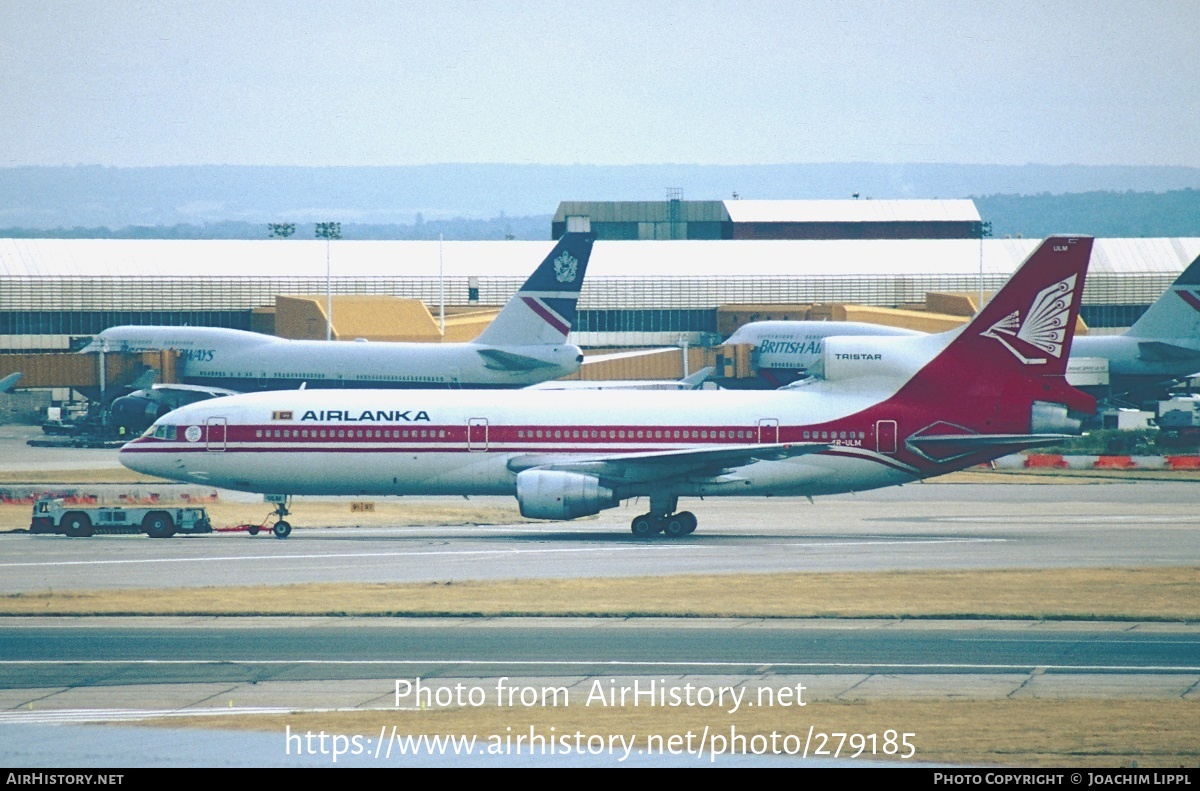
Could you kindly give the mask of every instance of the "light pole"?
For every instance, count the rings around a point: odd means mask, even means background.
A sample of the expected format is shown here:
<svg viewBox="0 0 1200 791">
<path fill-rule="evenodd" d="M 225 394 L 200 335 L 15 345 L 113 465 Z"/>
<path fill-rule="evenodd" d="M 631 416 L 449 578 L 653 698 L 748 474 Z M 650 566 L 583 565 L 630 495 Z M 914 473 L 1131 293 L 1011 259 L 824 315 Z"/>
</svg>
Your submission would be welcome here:
<svg viewBox="0 0 1200 791">
<path fill-rule="evenodd" d="M 326 239 L 327 265 L 327 316 L 326 341 L 331 340 L 332 330 L 331 268 L 330 261 L 330 245 L 332 240 L 341 238 L 340 222 L 327 222 L 325 223 L 317 223 L 315 227 L 315 237 Z"/>
<path fill-rule="evenodd" d="M 992 223 L 989 221 L 978 223 L 980 245 L 979 254 L 979 301 L 977 307 L 977 314 L 982 311 L 984 295 L 983 280 L 983 238 L 991 236 L 992 228 Z"/>
</svg>

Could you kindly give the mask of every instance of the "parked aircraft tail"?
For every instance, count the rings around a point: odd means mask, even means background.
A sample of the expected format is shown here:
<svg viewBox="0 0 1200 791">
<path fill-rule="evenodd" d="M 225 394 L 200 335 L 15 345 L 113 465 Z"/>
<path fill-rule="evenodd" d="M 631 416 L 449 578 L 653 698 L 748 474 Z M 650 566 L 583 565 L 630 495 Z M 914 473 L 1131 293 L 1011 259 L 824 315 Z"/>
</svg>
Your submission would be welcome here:
<svg viewBox="0 0 1200 791">
<path fill-rule="evenodd" d="M 1157 339 L 1194 339 L 1200 349 L 1200 257 L 1197 257 L 1184 271 L 1158 300 L 1154 302 L 1132 326 L 1126 335 L 1151 342 Z"/>
<path fill-rule="evenodd" d="M 510 347 L 560 344 L 565 341 L 577 318 L 577 303 L 594 240 L 590 233 L 566 233 L 539 266 L 474 343 Z"/>
<path fill-rule="evenodd" d="M 988 447 L 1013 445 L 1013 450 L 1042 443 L 1034 435 L 1077 434 L 1080 422 L 1070 414 L 1094 412 L 1094 399 L 1066 384 L 1065 373 L 1093 241 L 1090 237 L 1050 237 L 1040 246 L 975 318 L 964 327 L 945 335 L 953 339 L 899 390 L 892 402 L 920 406 L 906 420 L 913 429 L 927 419 L 932 421 L 908 436 L 907 443 L 917 452 L 940 461 L 967 456 Z"/>
</svg>

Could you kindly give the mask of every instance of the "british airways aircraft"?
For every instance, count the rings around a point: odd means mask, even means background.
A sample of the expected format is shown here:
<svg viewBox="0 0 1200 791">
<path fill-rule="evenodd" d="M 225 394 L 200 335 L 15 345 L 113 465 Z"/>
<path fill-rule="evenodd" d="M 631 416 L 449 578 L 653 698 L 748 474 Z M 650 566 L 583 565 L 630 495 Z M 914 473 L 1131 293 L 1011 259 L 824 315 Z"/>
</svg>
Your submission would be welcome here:
<svg viewBox="0 0 1200 791">
<path fill-rule="evenodd" d="M 449 391 L 298 391 L 246 394 L 190 405 L 168 415 L 119 452 L 120 462 L 135 471 L 177 480 L 288 497 L 292 495 L 514 495 L 525 517 L 561 520 L 596 514 L 629 498 L 648 497 L 649 510 L 631 521 L 634 535 L 684 536 L 696 529 L 697 517 L 677 508 L 680 497 L 745 496 L 810 496 L 874 489 L 940 475 L 1079 432 L 1078 414 L 1094 411 L 1095 400 L 1066 384 L 1064 374 L 1092 245 L 1091 237 L 1057 237 L 1046 240 L 975 319 L 953 332 L 912 338 L 879 339 L 870 352 L 842 351 L 825 379 L 790 391 Z M 276 536 L 290 532 L 281 504 Z M 885 340 L 900 342 L 881 352 Z"/>
<path fill-rule="evenodd" d="M 566 341 L 577 316 L 577 303 L 593 244 L 592 234 L 566 233 L 479 337 L 467 343 L 341 342 L 291 340 L 233 329 L 159 326 L 119 326 L 102 331 L 82 352 L 134 352 L 177 350 L 180 355 L 178 371 L 182 385 L 161 385 L 119 398 L 111 405 L 114 422 L 140 432 L 156 418 L 181 405 L 236 392 L 336 388 L 492 388 L 521 387 L 566 376 L 578 370 L 583 360 L 582 350 Z"/>
<path fill-rule="evenodd" d="M 1106 388 L 1088 388 L 1095 395 L 1108 395 L 1128 398 L 1152 395 L 1200 370 L 1200 260 L 1199 256 L 1125 333 L 1118 335 L 1076 337 L 1071 352 L 1073 359 L 1100 358 L 1107 360 L 1110 383 Z M 759 376 L 744 383 L 749 386 L 777 388 L 807 376 L 822 376 L 826 344 L 849 344 L 862 351 L 877 336 L 923 336 L 919 331 L 855 322 L 789 321 L 763 321 L 744 324 L 725 343 L 753 345 L 752 363 Z"/>
</svg>

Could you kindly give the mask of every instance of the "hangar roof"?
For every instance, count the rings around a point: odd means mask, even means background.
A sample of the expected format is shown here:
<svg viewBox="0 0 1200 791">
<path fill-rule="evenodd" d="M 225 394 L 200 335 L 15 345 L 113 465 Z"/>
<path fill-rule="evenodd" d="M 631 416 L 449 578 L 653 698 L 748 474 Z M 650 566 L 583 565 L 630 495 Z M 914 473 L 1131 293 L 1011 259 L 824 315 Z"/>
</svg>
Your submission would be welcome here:
<svg viewBox="0 0 1200 791">
<path fill-rule="evenodd" d="M 980 222 L 981 218 L 972 200 L 726 200 L 724 204 L 732 222 L 783 223 L 924 222 Z"/>
<path fill-rule="evenodd" d="M 1036 239 L 953 239 L 949 240 L 840 240 L 600 241 L 595 244 L 587 275 L 589 281 L 607 277 L 632 278 L 739 278 L 805 276 L 964 274 L 978 273 L 982 259 L 984 273 L 1009 274 L 1041 243 Z M 225 278 L 326 277 L 326 244 L 317 240 L 134 240 L 0 239 L 0 277 L 69 278 Z M 552 248 L 553 241 L 445 241 L 440 257 L 438 241 L 339 241 L 330 244 L 329 257 L 333 278 L 368 278 L 439 277 L 439 259 L 445 277 L 525 278 Z M 1200 252 L 1200 237 L 1171 238 L 1097 239 L 1091 265 L 1092 273 L 1178 275 Z"/>
</svg>

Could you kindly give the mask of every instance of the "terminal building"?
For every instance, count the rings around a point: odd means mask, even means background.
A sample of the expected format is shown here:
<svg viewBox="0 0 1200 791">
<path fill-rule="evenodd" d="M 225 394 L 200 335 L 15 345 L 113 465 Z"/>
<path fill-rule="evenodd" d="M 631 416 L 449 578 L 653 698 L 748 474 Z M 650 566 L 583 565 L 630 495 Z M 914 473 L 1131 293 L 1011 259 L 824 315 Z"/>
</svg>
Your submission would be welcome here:
<svg viewBox="0 0 1200 791">
<path fill-rule="evenodd" d="M 894 308 L 921 306 L 929 292 L 992 292 L 1001 285 L 1040 242 L 1029 239 L 869 240 L 769 240 L 597 241 L 583 288 L 573 342 L 585 347 L 719 343 L 718 309 L 730 305 L 780 306 L 845 303 Z M 326 246 L 320 241 L 108 240 L 0 239 L 0 351 L 69 350 L 108 327 L 127 324 L 227 327 L 273 333 L 277 298 L 326 293 Z M 330 284 L 333 295 L 388 295 L 422 300 L 436 316 L 442 302 L 450 312 L 499 307 L 508 300 L 549 249 L 551 242 L 508 241 L 443 243 L 418 241 L 337 241 L 330 246 Z M 1093 331 L 1130 326 L 1200 252 L 1200 238 L 1097 239 L 1083 297 L 1082 318 Z"/>
</svg>

